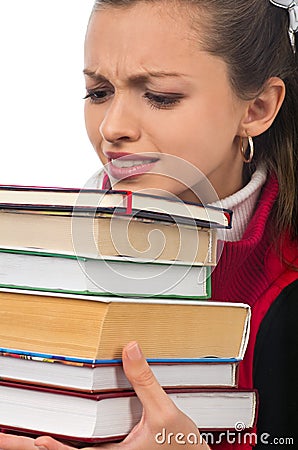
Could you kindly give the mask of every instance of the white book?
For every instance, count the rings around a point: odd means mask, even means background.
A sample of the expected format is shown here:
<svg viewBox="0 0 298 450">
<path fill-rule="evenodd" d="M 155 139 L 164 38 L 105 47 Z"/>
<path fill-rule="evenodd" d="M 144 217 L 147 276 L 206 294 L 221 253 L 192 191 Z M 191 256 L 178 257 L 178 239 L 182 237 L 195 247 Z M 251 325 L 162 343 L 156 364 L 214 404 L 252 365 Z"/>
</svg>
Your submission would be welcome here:
<svg viewBox="0 0 298 450">
<path fill-rule="evenodd" d="M 1 382 L 0 387 L 0 423 L 2 429 L 28 430 L 37 433 L 44 433 L 56 436 L 84 441 L 97 441 L 113 439 L 125 436 L 140 420 L 142 413 L 142 405 L 134 393 L 130 392 L 91 394 L 82 394 L 36 387 L 22 386 Z M 250 428 L 254 425 L 256 416 L 257 395 L 255 391 L 225 390 L 221 389 L 215 390 L 181 390 L 176 392 L 168 391 L 169 395 L 176 405 L 195 422 L 200 430 L 220 430 L 235 429 L 235 424 L 242 423 L 242 430 Z M 162 428 L 156 439 L 162 439 Z"/>
<path fill-rule="evenodd" d="M 210 269 L 207 267 L 172 264 L 145 263 L 141 262 L 115 259 L 96 259 L 45 253 L 0 249 L 0 286 L 47 291 L 56 291 L 68 293 L 149 297 L 206 298 L 210 298 Z"/>
<path fill-rule="evenodd" d="M 67 359 L 62 360 L 54 359 L 49 355 L 38 356 L 25 351 L 20 354 L 3 352 L 0 355 L 0 378 L 4 380 L 11 380 L 26 383 L 53 386 L 68 389 L 96 392 L 101 391 L 131 389 L 132 388 L 124 373 L 121 362 L 116 360 L 109 363 L 87 363 L 82 359 L 71 360 Z M 150 366 L 159 383 L 164 387 L 198 386 L 205 387 L 236 387 L 238 378 L 238 370 L 239 360 L 231 360 L 219 358 L 206 358 L 198 360 L 164 360 L 149 361 Z"/>
</svg>

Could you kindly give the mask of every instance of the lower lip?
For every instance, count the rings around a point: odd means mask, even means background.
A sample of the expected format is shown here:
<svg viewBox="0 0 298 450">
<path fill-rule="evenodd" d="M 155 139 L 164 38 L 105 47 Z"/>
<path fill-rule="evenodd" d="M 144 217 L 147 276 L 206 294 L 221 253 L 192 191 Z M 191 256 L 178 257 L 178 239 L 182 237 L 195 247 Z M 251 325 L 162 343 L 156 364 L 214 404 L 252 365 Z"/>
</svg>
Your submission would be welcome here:
<svg viewBox="0 0 298 450">
<path fill-rule="evenodd" d="M 111 176 L 111 177 L 116 179 L 118 180 L 129 179 L 137 177 L 149 172 L 155 165 L 157 161 L 151 162 L 149 162 L 145 164 L 144 163 L 130 167 L 116 167 L 109 159 L 109 163 L 107 167 L 108 172 Z"/>
</svg>

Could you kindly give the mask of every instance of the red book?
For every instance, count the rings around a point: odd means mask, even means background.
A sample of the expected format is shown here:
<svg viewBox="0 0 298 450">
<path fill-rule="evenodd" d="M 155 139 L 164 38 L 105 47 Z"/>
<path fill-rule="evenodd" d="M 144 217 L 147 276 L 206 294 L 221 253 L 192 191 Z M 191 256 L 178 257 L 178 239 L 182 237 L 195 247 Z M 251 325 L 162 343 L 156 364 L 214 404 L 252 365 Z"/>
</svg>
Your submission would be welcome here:
<svg viewBox="0 0 298 450">
<path fill-rule="evenodd" d="M 135 424 L 140 420 L 142 412 L 142 406 L 134 392 L 120 391 L 112 393 L 89 394 L 72 391 L 65 391 L 6 382 L 0 382 L 0 428 L 4 431 L 26 432 L 35 435 L 47 434 L 60 439 L 74 441 L 94 443 L 121 439 L 128 434 Z M 178 407 L 194 420 L 200 430 L 216 431 L 233 430 L 236 423 L 241 423 L 243 429 L 249 429 L 253 427 L 256 421 L 257 401 L 257 395 L 256 391 L 230 389 L 230 390 L 216 389 L 212 390 L 200 389 L 168 389 L 168 393 Z M 162 434 L 158 437 L 162 439 Z"/>
</svg>

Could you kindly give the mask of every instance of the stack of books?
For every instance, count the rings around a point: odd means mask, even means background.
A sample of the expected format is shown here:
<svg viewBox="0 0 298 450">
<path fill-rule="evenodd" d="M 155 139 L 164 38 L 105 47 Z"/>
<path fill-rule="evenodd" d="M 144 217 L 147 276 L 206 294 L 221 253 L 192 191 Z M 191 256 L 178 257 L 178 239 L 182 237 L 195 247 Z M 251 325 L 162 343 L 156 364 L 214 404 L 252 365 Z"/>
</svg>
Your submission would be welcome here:
<svg viewBox="0 0 298 450">
<path fill-rule="evenodd" d="M 61 439 L 91 443 L 122 439 L 141 418 L 141 406 L 122 370 L 121 351 L 126 342 L 134 340 L 139 342 L 158 380 L 179 407 L 195 421 L 202 430 L 232 430 L 237 422 L 242 422 L 245 429 L 254 426 L 256 415 L 256 392 L 237 390 L 238 365 L 244 355 L 249 333 L 250 310 L 247 305 L 201 301 L 210 297 L 210 269 L 216 262 L 217 227 L 231 227 L 231 212 L 192 204 L 182 204 L 173 200 L 127 192 L 36 188 L 16 187 L 1 187 L 0 192 L 0 379 L 0 422 L 2 430 L 35 434 L 48 434 Z"/>
<path fill-rule="evenodd" d="M 231 227 L 231 211 L 215 208 L 142 194 L 120 191 L 81 190 L 14 187 L 0 187 L 0 286 L 55 292 L 95 295 L 110 295 L 159 297 L 210 298 L 210 267 L 216 265 L 217 227 Z"/>
</svg>

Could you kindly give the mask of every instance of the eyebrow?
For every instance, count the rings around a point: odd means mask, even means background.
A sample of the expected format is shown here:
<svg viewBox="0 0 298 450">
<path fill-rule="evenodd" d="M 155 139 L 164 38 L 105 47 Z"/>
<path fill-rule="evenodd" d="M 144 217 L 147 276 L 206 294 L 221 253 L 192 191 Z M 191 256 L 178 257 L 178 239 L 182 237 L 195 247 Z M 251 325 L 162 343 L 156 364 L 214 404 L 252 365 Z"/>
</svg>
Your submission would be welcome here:
<svg viewBox="0 0 298 450">
<path fill-rule="evenodd" d="M 186 76 L 185 74 L 175 72 L 157 71 L 151 71 L 149 72 L 132 75 L 128 77 L 127 81 L 131 83 L 139 83 L 148 81 L 151 78 L 158 78 L 173 77 L 177 77 L 175 78 Z M 89 69 L 85 69 L 84 68 L 83 73 L 92 79 L 96 81 L 106 81 L 106 78 L 102 75 L 96 72 Z"/>
</svg>

